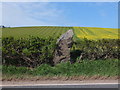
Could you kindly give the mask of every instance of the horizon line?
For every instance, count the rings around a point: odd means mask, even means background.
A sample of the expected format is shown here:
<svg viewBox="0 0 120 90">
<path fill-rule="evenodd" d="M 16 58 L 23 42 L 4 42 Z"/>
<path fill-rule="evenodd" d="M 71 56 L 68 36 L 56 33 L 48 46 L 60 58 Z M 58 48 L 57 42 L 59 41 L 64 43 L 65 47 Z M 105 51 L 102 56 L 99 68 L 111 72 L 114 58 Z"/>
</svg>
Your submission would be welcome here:
<svg viewBox="0 0 120 90">
<path fill-rule="evenodd" d="M 85 26 L 71 26 L 69 25 L 70 26 L 65 25 L 67 26 L 63 25 L 42 25 L 38 26 L 40 25 L 31 26 L 33 25 L 29 26 L 30 25 L 26 26 L 28 25 L 24 26 L 10 26 L 0 25 L 1 26 L 5 26 L 7 28 L 13 28 L 26 27 L 41 27 L 45 26 L 48 27 L 46 26 L 51 27 L 87 27 Z M 89 29 L 89 27 L 92 28 L 113 28 L 111 27 L 95 27 L 87 26 Z M 115 28 L 112 29 L 120 29 L 119 27 Z"/>
</svg>

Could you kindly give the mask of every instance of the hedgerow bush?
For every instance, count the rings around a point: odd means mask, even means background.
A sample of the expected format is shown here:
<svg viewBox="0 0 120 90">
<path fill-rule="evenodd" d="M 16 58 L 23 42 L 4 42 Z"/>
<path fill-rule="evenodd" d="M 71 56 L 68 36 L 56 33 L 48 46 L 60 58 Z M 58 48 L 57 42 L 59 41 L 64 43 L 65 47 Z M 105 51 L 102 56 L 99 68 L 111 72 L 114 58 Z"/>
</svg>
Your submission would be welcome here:
<svg viewBox="0 0 120 90">
<path fill-rule="evenodd" d="M 118 59 L 120 52 L 119 54 L 120 48 L 119 50 L 120 39 L 107 39 L 95 40 L 91 40 L 86 39 L 82 40 L 78 40 L 75 42 L 74 42 L 71 52 L 71 57 L 77 59 L 78 57 L 78 60 L 84 59 L 87 60 L 96 60 L 103 59 L 101 60 L 110 59 Z"/>
<path fill-rule="evenodd" d="M 19 66 L 32 67 L 36 67 L 42 65 L 40 64 L 45 64 L 54 65 L 53 59 L 54 55 L 54 53 L 56 46 L 56 39 L 54 38 L 48 37 L 50 38 L 43 38 L 30 36 L 29 38 L 24 38 L 16 39 L 13 37 L 7 37 L 2 39 L 2 61 L 3 65 L 10 65 Z M 84 40 L 78 40 L 74 42 L 72 47 L 71 50 L 71 62 L 75 62 L 77 59 L 78 61 L 85 60 L 99 60 L 114 59 L 118 59 L 120 53 L 118 52 L 120 51 L 119 48 L 120 40 L 118 39 L 110 39 L 94 40 L 82 39 Z"/>
<path fill-rule="evenodd" d="M 56 46 L 55 41 L 55 39 L 51 38 L 50 37 L 45 39 L 37 37 L 30 36 L 29 38 L 23 39 L 24 38 L 16 39 L 12 38 L 14 37 L 9 37 L 3 38 L 2 43 L 2 60 L 3 64 L 7 65 L 24 66 L 31 67 L 35 67 L 40 65 L 44 63 L 48 64 L 52 64 L 54 62 L 52 62 L 54 50 Z"/>
</svg>

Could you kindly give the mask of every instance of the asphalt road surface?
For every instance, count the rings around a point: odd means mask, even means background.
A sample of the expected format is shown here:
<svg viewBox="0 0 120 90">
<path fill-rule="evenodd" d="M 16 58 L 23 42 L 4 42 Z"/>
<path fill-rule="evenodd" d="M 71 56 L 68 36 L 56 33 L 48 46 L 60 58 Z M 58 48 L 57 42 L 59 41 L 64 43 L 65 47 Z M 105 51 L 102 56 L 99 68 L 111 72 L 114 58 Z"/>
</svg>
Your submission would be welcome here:
<svg viewBox="0 0 120 90">
<path fill-rule="evenodd" d="M 53 84 L 47 85 L 43 84 L 37 85 L 31 85 L 17 86 L 2 86 L 2 88 L 118 88 L 118 84 L 116 83 L 111 84 L 113 83 L 109 84 L 58 84 L 54 85 L 56 84 L 52 85 Z M 120 84 L 119 83 L 119 85 L 120 85 Z"/>
</svg>

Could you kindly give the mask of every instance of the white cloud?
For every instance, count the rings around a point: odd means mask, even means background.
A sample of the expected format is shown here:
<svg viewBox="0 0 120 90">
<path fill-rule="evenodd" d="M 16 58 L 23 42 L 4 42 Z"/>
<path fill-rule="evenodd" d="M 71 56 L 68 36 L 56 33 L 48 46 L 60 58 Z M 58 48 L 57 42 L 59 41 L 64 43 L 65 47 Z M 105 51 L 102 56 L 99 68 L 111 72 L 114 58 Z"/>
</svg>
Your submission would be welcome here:
<svg viewBox="0 0 120 90">
<path fill-rule="evenodd" d="M 3 17 L 3 25 L 10 26 L 26 26 L 33 25 L 31 26 L 38 25 L 56 25 L 56 21 L 58 25 L 59 24 L 63 24 L 66 23 L 61 21 L 65 20 L 62 18 L 64 18 L 63 11 L 58 9 L 56 9 L 58 8 L 54 6 L 56 5 L 46 2 L 48 3 L 41 3 L 43 2 L 39 3 L 41 2 L 37 3 L 31 3 L 25 2 L 27 3 L 23 2 L 25 3 L 21 2 L 23 3 L 3 3 L 3 7 L 2 5 L 3 11 L 2 13 Z"/>
<path fill-rule="evenodd" d="M 53 5 L 55 4 L 47 3 L 26 3 L 25 5 L 21 4 L 20 7 L 26 11 L 23 13 L 27 13 L 27 16 L 30 16 L 37 19 L 41 19 L 48 20 L 53 19 L 51 20 L 58 18 L 60 15 L 61 17 L 62 11 L 63 10 L 56 9 L 58 8 Z M 30 14 L 31 13 L 33 14 Z"/>
</svg>

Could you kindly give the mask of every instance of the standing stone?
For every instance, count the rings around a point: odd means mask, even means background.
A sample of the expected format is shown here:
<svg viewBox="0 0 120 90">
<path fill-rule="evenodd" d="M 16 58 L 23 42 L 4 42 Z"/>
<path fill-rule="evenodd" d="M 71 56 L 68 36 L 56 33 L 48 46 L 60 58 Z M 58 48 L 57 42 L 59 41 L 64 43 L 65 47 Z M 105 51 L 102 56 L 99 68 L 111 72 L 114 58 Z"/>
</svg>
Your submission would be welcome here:
<svg viewBox="0 0 120 90">
<path fill-rule="evenodd" d="M 73 34 L 74 36 L 73 30 L 68 30 L 67 32 L 60 36 L 61 37 L 57 40 L 56 45 L 57 43 L 57 47 L 55 51 L 54 59 L 53 60 L 54 64 L 57 64 L 61 62 L 65 62 L 70 60 L 70 49 L 72 46 L 72 44 L 73 40 L 72 42 Z"/>
</svg>

